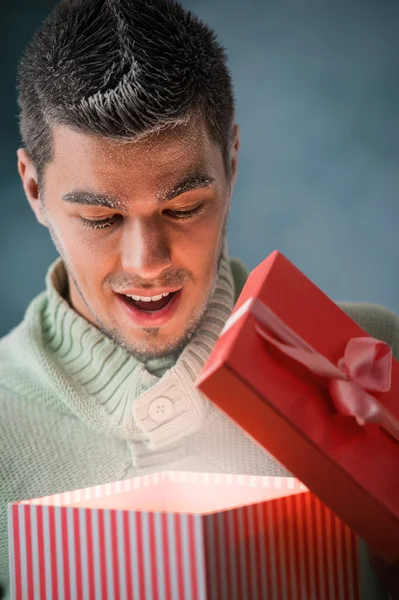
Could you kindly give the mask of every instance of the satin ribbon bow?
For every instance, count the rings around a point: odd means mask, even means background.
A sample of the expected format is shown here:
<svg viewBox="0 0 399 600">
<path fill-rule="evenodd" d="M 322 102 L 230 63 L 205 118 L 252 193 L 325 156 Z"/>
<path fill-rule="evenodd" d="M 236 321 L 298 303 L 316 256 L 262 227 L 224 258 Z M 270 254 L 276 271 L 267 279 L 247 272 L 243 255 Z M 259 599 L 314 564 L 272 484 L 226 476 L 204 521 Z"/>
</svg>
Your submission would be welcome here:
<svg viewBox="0 0 399 600">
<path fill-rule="evenodd" d="M 343 356 L 336 365 L 319 353 L 289 327 L 272 311 L 258 299 L 250 298 L 228 320 L 222 333 L 226 332 L 243 315 L 250 312 L 256 321 L 256 331 L 265 341 L 307 368 L 313 373 L 328 379 L 330 395 L 335 408 L 340 414 L 355 418 L 360 426 L 372 423 L 381 427 L 399 443 L 399 422 L 370 392 L 389 392 L 391 381 L 392 351 L 388 344 L 370 337 L 351 338 L 346 345 Z"/>
</svg>

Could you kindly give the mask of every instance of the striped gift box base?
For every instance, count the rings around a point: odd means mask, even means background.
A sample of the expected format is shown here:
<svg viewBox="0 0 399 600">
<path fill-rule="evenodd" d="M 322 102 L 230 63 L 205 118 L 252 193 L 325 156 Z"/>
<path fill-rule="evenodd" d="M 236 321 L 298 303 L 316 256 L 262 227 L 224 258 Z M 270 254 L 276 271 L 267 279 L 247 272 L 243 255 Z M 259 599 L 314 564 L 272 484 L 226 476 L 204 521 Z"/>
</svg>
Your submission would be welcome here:
<svg viewBox="0 0 399 600">
<path fill-rule="evenodd" d="M 263 477 L 166 472 L 9 505 L 9 535 L 12 600 L 300 600 L 359 600 L 357 537 L 295 478 Z"/>
</svg>

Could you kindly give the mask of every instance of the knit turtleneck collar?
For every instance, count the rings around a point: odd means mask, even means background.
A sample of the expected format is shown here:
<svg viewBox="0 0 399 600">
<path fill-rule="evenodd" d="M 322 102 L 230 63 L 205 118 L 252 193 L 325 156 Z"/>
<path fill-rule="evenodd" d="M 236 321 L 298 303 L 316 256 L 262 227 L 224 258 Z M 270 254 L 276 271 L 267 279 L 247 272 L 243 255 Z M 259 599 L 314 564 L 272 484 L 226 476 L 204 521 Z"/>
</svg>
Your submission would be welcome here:
<svg viewBox="0 0 399 600">
<path fill-rule="evenodd" d="M 59 259 L 50 269 L 47 278 L 47 300 L 36 318 L 35 335 L 31 335 L 37 360 L 50 378 L 54 390 L 69 410 L 95 430 L 118 438 L 142 441 L 151 449 L 165 447 L 200 428 L 209 414 L 213 409 L 205 397 L 196 390 L 193 384 L 206 361 L 234 305 L 234 284 L 231 267 L 225 251 L 220 264 L 216 287 L 201 324 L 178 358 L 166 357 L 144 363 L 116 344 L 72 309 L 65 298 L 67 286 L 67 277 L 63 263 Z M 41 331 L 39 344 L 37 333 L 38 325 Z"/>
</svg>

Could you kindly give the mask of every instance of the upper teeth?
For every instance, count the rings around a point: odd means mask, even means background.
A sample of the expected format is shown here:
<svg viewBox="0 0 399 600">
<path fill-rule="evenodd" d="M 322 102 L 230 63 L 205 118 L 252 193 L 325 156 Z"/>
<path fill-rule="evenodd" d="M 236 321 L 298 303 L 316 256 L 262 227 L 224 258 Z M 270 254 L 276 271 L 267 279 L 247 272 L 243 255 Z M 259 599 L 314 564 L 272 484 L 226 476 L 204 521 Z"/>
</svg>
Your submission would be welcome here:
<svg viewBox="0 0 399 600">
<path fill-rule="evenodd" d="M 154 296 L 150 297 L 146 297 L 135 295 L 131 295 L 125 294 L 129 297 L 136 301 L 141 301 L 145 302 L 158 301 L 162 299 L 162 298 L 167 296 L 171 293 L 167 292 L 169 293 L 164 293 Z"/>
</svg>

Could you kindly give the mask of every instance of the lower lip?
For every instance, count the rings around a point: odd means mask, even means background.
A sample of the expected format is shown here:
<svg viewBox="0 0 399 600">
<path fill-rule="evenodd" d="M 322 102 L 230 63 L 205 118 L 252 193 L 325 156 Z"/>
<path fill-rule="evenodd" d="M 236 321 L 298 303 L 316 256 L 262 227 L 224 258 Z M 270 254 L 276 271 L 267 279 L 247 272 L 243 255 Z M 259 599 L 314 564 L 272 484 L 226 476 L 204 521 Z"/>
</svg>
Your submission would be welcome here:
<svg viewBox="0 0 399 600">
<path fill-rule="evenodd" d="M 120 294 L 116 294 L 117 298 L 125 311 L 138 327 L 160 327 L 164 325 L 172 318 L 176 311 L 181 297 L 181 289 L 180 291 L 175 292 L 172 298 L 166 306 L 161 310 L 150 312 L 146 312 L 137 308 L 127 300 L 126 300 L 124 296 Z"/>
</svg>

